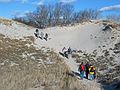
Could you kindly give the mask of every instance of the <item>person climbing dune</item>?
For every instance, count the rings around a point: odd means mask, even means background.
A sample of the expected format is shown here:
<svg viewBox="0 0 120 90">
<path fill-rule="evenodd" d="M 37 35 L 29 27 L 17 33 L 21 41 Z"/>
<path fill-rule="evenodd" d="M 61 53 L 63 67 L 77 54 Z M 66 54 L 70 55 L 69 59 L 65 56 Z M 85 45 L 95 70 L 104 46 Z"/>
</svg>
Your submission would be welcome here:
<svg viewBox="0 0 120 90">
<path fill-rule="evenodd" d="M 48 34 L 46 33 L 44 38 L 47 42 L 48 38 Z"/>
<path fill-rule="evenodd" d="M 39 30 L 37 28 L 34 34 L 38 39 L 39 37 Z"/>
<path fill-rule="evenodd" d="M 90 65 L 88 61 L 85 66 L 85 69 L 86 79 L 88 79 L 89 71 L 89 69 Z"/>
<path fill-rule="evenodd" d="M 95 74 L 95 68 L 91 65 L 90 64 L 89 72 L 90 76 L 90 80 L 93 80 L 95 77 L 94 78 Z"/>
<path fill-rule="evenodd" d="M 68 49 L 68 54 L 72 54 L 72 51 L 70 47 Z"/>
<path fill-rule="evenodd" d="M 65 46 L 62 50 L 63 56 L 67 58 L 69 58 L 68 55 L 68 48 L 67 50 Z"/>
<path fill-rule="evenodd" d="M 42 41 L 44 37 L 44 33 L 42 31 L 40 34 L 40 38 Z"/>
<path fill-rule="evenodd" d="M 84 77 L 84 73 L 85 67 L 83 63 L 83 62 L 79 65 L 79 70 L 81 79 L 82 81 Z"/>
</svg>

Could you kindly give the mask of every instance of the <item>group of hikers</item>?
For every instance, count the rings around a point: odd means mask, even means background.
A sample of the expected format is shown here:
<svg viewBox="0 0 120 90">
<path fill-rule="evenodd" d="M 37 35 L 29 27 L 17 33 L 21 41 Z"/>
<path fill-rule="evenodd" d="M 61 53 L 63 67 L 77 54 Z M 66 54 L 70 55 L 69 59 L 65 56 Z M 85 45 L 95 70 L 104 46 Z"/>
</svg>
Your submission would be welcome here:
<svg viewBox="0 0 120 90">
<path fill-rule="evenodd" d="M 81 80 L 85 77 L 87 79 L 88 79 L 92 80 L 96 78 L 96 70 L 94 66 L 88 62 L 84 65 L 83 61 L 79 66 L 78 71 L 80 72 L 80 76 Z M 64 47 L 62 50 L 62 55 L 67 58 L 69 58 L 69 54 L 70 55 L 75 51 L 70 48 L 71 47 L 68 48 Z"/>
<path fill-rule="evenodd" d="M 90 79 L 91 80 L 95 79 L 96 75 L 96 74 L 95 70 L 96 72 L 95 68 L 96 67 L 94 67 L 90 64 L 88 62 L 84 65 L 83 61 L 79 66 L 78 71 L 80 72 L 80 76 L 81 80 L 85 77 L 87 78 L 85 79 Z M 71 53 L 75 51 L 73 50 L 69 47 L 70 48 L 63 47 L 62 52 L 59 53 L 62 54 L 64 57 L 69 58 L 69 55 L 73 54 Z M 37 28 L 34 34 L 36 37 L 41 39 L 41 40 L 45 39 L 47 42 L 48 38 L 48 34 L 46 33 L 45 35 L 42 31 L 41 34 Z"/>
<path fill-rule="evenodd" d="M 46 32 L 45 35 L 42 31 L 41 34 L 37 28 L 34 34 L 36 37 L 41 39 L 41 40 L 45 39 L 47 42 L 48 38 L 48 34 Z"/>
<path fill-rule="evenodd" d="M 62 53 L 64 57 L 69 58 L 69 55 L 73 54 L 72 53 L 72 51 L 70 47 L 68 49 L 65 47 L 63 47 L 62 52 Z"/>
<path fill-rule="evenodd" d="M 79 70 L 80 74 L 81 81 L 85 76 L 87 80 L 88 79 L 92 80 L 96 78 L 96 70 L 94 66 L 88 63 L 90 62 L 88 62 L 84 65 L 83 61 L 79 66 L 78 72 Z"/>
</svg>

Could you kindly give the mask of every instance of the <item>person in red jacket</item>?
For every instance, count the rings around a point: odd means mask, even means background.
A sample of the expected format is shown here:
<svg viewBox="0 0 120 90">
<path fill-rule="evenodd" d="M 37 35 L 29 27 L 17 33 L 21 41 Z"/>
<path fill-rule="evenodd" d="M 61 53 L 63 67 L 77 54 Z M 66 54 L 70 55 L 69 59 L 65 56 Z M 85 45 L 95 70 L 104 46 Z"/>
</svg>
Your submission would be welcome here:
<svg viewBox="0 0 120 90">
<path fill-rule="evenodd" d="M 82 62 L 79 67 L 80 75 L 81 79 L 85 78 L 84 77 L 84 71 L 85 67 L 83 63 L 84 62 Z"/>
</svg>

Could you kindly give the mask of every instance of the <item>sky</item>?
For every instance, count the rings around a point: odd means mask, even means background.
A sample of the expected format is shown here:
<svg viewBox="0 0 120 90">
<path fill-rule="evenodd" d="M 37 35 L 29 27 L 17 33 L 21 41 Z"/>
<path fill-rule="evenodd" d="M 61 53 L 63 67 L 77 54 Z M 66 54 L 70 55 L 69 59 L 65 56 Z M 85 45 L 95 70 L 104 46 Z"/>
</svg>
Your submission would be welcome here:
<svg viewBox="0 0 120 90">
<path fill-rule="evenodd" d="M 75 9 L 75 11 L 77 11 L 87 9 L 96 9 L 102 12 L 104 14 L 102 15 L 115 14 L 119 14 L 120 16 L 120 0 L 0 0 L 0 17 L 11 19 L 14 15 L 23 16 L 25 13 L 35 11 L 37 6 L 39 5 L 48 4 L 54 4 L 58 2 L 67 3 L 69 3 L 73 5 Z"/>
</svg>

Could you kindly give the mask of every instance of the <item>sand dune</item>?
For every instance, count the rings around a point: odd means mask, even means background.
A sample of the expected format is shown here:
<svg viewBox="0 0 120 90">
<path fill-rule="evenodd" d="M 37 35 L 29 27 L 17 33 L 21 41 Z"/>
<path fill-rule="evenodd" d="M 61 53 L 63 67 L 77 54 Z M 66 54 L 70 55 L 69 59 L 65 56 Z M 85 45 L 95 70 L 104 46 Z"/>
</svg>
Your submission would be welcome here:
<svg viewBox="0 0 120 90">
<path fill-rule="evenodd" d="M 36 28 L 29 27 L 25 25 L 18 23 L 16 25 L 15 21 L 11 26 L 7 26 L 3 24 L 0 25 L 0 33 L 5 35 L 6 37 L 15 38 L 23 38 L 27 36 L 33 36 L 35 39 L 35 41 L 33 45 L 37 47 L 38 48 L 45 47 L 52 48 L 55 52 L 59 53 L 62 49 L 64 47 L 69 48 L 67 47 L 71 47 L 71 49 L 77 50 L 81 50 L 88 53 L 92 53 L 95 50 L 97 50 L 98 53 L 101 54 L 103 49 L 108 49 L 113 48 L 115 43 L 118 42 L 119 42 L 120 38 L 119 36 L 120 32 L 113 29 L 112 31 L 110 30 L 106 31 L 102 31 L 103 27 L 104 28 L 102 24 L 98 23 L 96 25 L 93 21 L 93 23 L 87 22 L 83 24 L 79 24 L 74 26 L 60 27 L 53 27 L 45 29 L 39 29 L 39 32 L 48 33 L 49 37 L 48 41 L 44 40 L 39 39 L 41 38 L 36 38 L 34 35 Z M 68 59 L 64 58 L 67 64 L 71 69 L 73 71 L 77 72 L 78 68 L 78 64 L 71 58 Z M 87 82 L 90 83 L 92 82 Z"/>
</svg>

